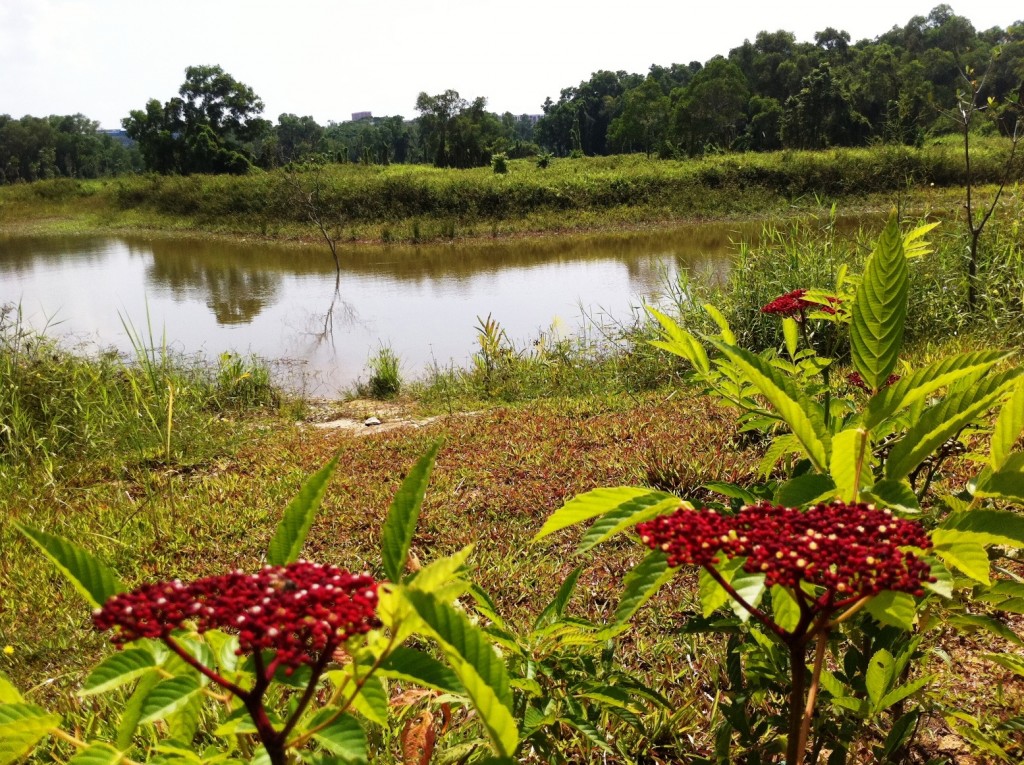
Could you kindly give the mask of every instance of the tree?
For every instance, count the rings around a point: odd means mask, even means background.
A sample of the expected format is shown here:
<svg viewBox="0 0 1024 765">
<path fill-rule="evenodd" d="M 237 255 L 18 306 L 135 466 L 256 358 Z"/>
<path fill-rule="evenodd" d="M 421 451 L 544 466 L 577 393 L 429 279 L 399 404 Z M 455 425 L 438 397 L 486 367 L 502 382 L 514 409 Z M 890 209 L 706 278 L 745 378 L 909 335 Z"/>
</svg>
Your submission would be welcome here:
<svg viewBox="0 0 1024 765">
<path fill-rule="evenodd" d="M 486 111 L 486 99 L 481 96 L 470 102 L 462 98 L 457 91 L 447 89 L 444 93 L 432 96 L 421 91 L 416 103 L 421 140 L 427 156 L 432 157 L 434 166 L 464 168 L 489 165 L 494 146 L 502 137 L 502 126 L 500 120 L 493 114 Z"/>
<path fill-rule="evenodd" d="M 868 127 L 862 116 L 854 109 L 849 92 L 840 80 L 834 76 L 830 65 L 823 63 L 804 78 L 801 91 L 786 101 L 781 126 L 781 133 L 784 146 L 805 149 L 817 149 L 843 145 L 854 145 L 862 140 Z"/>
<path fill-rule="evenodd" d="M 681 146 L 691 155 L 702 152 L 707 146 L 716 146 L 725 149 L 729 149 L 740 133 L 749 98 L 749 91 L 746 78 L 740 68 L 734 63 L 718 55 L 709 61 L 703 69 L 694 76 L 690 84 L 678 98 L 675 108 L 674 118 L 676 135 Z"/>
<path fill-rule="evenodd" d="M 621 114 L 610 123 L 608 135 L 610 150 L 622 152 L 643 151 L 649 156 L 655 149 L 663 144 L 669 123 L 670 105 L 670 98 L 663 93 L 662 87 L 652 74 L 638 87 L 626 92 L 623 98 L 624 104 Z"/>
<path fill-rule="evenodd" d="M 250 169 L 258 140 L 269 132 L 271 123 L 259 117 L 265 105 L 250 87 L 236 80 L 217 66 L 194 66 L 186 69 L 184 82 L 175 97 L 163 104 L 152 98 L 143 110 L 135 110 L 121 122 L 129 137 L 138 142 L 148 168 L 163 173 L 244 173 Z"/>
</svg>

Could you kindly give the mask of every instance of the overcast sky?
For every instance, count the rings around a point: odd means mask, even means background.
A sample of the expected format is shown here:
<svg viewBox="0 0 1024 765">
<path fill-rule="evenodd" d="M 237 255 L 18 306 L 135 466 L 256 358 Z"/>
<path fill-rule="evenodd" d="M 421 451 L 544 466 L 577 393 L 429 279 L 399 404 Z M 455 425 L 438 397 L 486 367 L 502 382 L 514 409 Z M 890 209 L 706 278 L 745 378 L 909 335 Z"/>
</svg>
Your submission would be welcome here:
<svg viewBox="0 0 1024 765">
<path fill-rule="evenodd" d="M 389 0 L 275 0 L 0 0 L 0 112 L 14 116 L 83 113 L 107 128 L 120 127 L 120 119 L 153 97 L 165 102 L 176 93 L 188 65 L 217 64 L 256 91 L 266 104 L 264 116 L 275 121 L 282 112 L 313 116 L 321 124 L 349 119 L 353 111 L 414 117 L 416 94 L 456 89 L 466 99 L 484 95 L 495 112 L 540 113 L 543 100 L 603 69 L 646 72 L 650 65 L 707 61 L 765 30 L 788 29 L 804 42 L 829 25 L 849 32 L 854 40 L 874 37 L 939 4 L 933 0 L 863 0 L 800 2 L 757 0 L 630 0 L 575 2 L 560 0 Z M 1007 26 L 1024 16 L 1018 0 L 958 0 L 949 4 L 981 30 Z"/>
</svg>

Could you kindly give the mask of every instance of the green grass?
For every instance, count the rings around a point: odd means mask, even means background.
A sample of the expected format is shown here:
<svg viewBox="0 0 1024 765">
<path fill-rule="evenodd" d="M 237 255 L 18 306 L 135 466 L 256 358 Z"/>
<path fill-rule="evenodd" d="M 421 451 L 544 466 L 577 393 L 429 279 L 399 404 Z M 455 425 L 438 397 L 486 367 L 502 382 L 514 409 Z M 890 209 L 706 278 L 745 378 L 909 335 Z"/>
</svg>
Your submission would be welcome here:
<svg viewBox="0 0 1024 765">
<path fill-rule="evenodd" d="M 924 194 L 923 189 L 954 187 L 963 182 L 962 159 L 957 147 L 945 143 L 919 149 L 889 146 L 816 152 L 796 151 L 721 155 L 692 160 L 658 160 L 636 155 L 554 160 L 543 170 L 532 160 L 509 160 L 509 173 L 497 174 L 490 168 L 455 170 L 405 165 L 382 166 L 332 165 L 321 170 L 290 174 L 283 171 L 255 172 L 247 176 L 132 176 L 96 181 L 61 180 L 0 187 L 0 231 L 151 230 L 254 235 L 282 239 L 315 239 L 302 199 L 316 190 L 322 214 L 338 241 L 418 242 L 466 237 L 504 236 L 539 231 L 570 231 L 729 216 L 760 216 L 818 204 L 824 199 L 861 200 L 871 195 Z M 972 158 L 978 183 L 992 182 L 999 176 L 1004 148 L 997 139 L 977 140 Z"/>
</svg>

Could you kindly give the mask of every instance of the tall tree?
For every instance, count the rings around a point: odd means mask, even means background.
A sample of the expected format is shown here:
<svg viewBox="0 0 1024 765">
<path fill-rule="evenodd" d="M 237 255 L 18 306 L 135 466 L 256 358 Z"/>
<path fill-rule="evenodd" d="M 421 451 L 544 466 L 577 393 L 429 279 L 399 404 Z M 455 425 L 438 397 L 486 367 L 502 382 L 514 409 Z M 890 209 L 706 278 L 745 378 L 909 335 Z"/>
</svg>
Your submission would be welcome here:
<svg viewBox="0 0 1024 765">
<path fill-rule="evenodd" d="M 252 163 L 255 143 L 272 129 L 270 123 L 259 117 L 265 105 L 250 87 L 236 80 L 219 66 L 194 66 L 186 69 L 184 82 L 175 97 L 162 104 L 156 99 L 149 100 L 145 109 L 132 111 L 122 122 L 127 134 L 138 143 L 149 168 L 163 173 L 243 173 L 248 171 Z"/>
</svg>

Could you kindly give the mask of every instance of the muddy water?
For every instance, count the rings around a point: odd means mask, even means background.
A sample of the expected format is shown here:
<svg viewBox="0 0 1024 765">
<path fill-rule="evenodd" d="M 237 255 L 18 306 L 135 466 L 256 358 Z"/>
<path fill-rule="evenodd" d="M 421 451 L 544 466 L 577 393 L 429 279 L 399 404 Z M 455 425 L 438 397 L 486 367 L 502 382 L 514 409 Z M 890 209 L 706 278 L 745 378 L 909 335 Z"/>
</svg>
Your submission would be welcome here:
<svg viewBox="0 0 1024 765">
<path fill-rule="evenodd" d="M 183 352 L 213 358 L 225 351 L 255 354 L 275 362 L 281 382 L 317 395 L 331 395 L 368 376 L 367 361 L 382 345 L 390 346 L 402 361 L 403 374 L 414 377 L 433 364 L 466 364 L 475 349 L 478 319 L 491 314 L 518 347 L 553 331 L 568 335 L 590 321 L 629 321 L 632 310 L 646 300 L 655 300 L 683 268 L 719 279 L 727 269 L 734 240 L 755 236 L 760 226 L 732 223 L 600 236 L 531 239 L 477 244 L 342 248 L 340 275 L 326 247 L 289 247 L 255 243 L 176 239 L 100 238 L 0 238 L 0 304 L 18 303 L 26 323 L 88 347 L 131 349 L 123 321 Z"/>
</svg>

